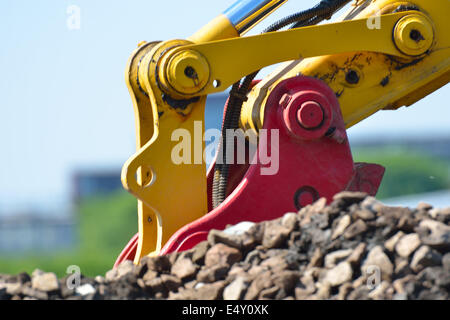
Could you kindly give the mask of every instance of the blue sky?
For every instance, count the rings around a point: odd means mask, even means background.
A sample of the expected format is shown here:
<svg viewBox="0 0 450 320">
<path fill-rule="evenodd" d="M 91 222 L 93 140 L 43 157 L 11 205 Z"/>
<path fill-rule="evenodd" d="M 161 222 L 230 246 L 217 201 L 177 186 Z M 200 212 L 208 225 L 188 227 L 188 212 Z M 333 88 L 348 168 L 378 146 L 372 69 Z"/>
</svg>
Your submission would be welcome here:
<svg viewBox="0 0 450 320">
<path fill-rule="evenodd" d="M 140 40 L 162 40 L 187 37 L 232 4 L 234 0 L 213 1 L 209 0 L 179 1 L 130 0 L 124 1 L 84 0 L 63 1 L 59 0 L 1 0 L 0 5 L 0 36 L 2 43 L 0 53 L 0 144 L 1 148 L 0 167 L 0 210 L 11 205 L 25 207 L 59 202 L 67 197 L 70 185 L 70 174 L 74 168 L 106 168 L 117 169 L 133 154 L 135 147 L 134 117 L 131 102 L 124 81 L 124 69 L 128 58 Z M 416 134 L 450 133 L 450 90 L 448 86 L 409 109 L 377 115 L 371 119 L 362 123 L 349 132 L 354 136 L 379 134 L 381 124 L 383 132 L 409 131 Z M 75 5 L 81 9 L 81 30 L 68 30 L 67 25 L 67 7 Z M 318 1 L 289 1 L 271 20 L 311 6 Z M 251 32 L 255 33 L 261 30 L 262 26 Z"/>
</svg>

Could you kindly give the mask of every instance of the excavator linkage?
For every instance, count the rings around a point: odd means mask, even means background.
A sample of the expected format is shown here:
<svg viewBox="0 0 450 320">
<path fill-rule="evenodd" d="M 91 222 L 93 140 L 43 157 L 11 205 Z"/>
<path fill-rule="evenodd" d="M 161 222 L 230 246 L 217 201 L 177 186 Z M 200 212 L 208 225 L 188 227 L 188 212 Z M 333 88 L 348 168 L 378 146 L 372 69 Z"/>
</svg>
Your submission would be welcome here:
<svg viewBox="0 0 450 320">
<path fill-rule="evenodd" d="M 138 198 L 138 215 L 139 233 L 134 236 L 117 259 L 116 266 L 126 259 L 138 263 L 143 256 L 165 254 L 187 250 L 206 239 L 209 231 L 244 221 L 259 222 L 277 218 L 288 212 L 296 212 L 322 198 L 329 202 L 340 191 L 358 191 L 376 195 L 385 171 L 379 164 L 354 163 L 347 135 L 347 129 L 381 110 L 394 110 L 404 106 L 409 106 L 448 83 L 450 79 L 450 37 L 448 33 L 449 0 L 373 1 L 355 1 L 348 12 L 338 22 L 319 24 L 352 0 L 323 0 L 316 7 L 285 18 L 257 36 L 242 36 L 287 1 L 265 0 L 240 0 L 188 39 L 140 44 L 130 58 L 126 70 L 126 81 L 133 101 L 136 118 L 137 152 L 123 166 L 122 181 L 125 188 Z M 207 95 L 225 90 L 230 87 L 230 96 L 224 108 L 224 119 L 217 154 L 210 168 L 206 173 L 204 115 Z M 260 81 L 253 81 L 259 69 L 281 62 L 286 62 Z M 279 31 L 288 25 L 289 30 Z"/>
</svg>

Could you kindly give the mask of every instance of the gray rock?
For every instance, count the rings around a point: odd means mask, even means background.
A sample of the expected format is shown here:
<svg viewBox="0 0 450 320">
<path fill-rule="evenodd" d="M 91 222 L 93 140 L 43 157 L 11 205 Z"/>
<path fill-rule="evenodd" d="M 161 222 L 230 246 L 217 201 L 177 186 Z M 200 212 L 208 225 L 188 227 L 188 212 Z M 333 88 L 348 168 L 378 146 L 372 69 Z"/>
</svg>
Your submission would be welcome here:
<svg viewBox="0 0 450 320">
<path fill-rule="evenodd" d="M 27 286 L 24 286 L 22 289 L 22 294 L 27 297 L 38 300 L 48 300 L 48 293 L 33 289 Z"/>
<path fill-rule="evenodd" d="M 312 204 L 302 208 L 299 212 L 298 214 L 299 226 L 303 226 L 310 223 L 312 217 L 326 208 L 327 200 L 326 198 L 321 198 Z"/>
<path fill-rule="evenodd" d="M 247 272 L 243 267 L 238 264 L 235 264 L 229 271 L 227 276 L 227 280 L 233 281 L 236 277 L 241 276 L 243 276 L 251 272 L 249 271 Z M 253 266 L 252 268 L 255 267 L 257 267 L 258 266 Z M 251 267 L 250 269 L 251 271 Z"/>
<path fill-rule="evenodd" d="M 277 294 L 280 290 L 278 287 L 274 286 L 275 287 L 266 288 L 261 290 L 258 296 L 259 301 L 260 300 L 265 299 L 274 299 Z"/>
<path fill-rule="evenodd" d="M 406 293 L 405 286 L 406 283 L 409 283 L 415 280 L 415 279 L 414 275 L 408 275 L 404 277 L 396 280 L 393 282 L 393 286 L 395 290 L 398 294 Z"/>
<path fill-rule="evenodd" d="M 345 260 L 348 262 L 354 267 L 359 267 L 361 261 L 366 251 L 367 246 L 366 243 L 361 243 L 352 251 L 351 255 Z"/>
<path fill-rule="evenodd" d="M 356 288 L 349 293 L 347 297 L 347 300 L 367 300 L 371 299 L 369 298 L 370 290 L 366 287 L 368 286 L 361 286 Z"/>
<path fill-rule="evenodd" d="M 428 267 L 423 270 L 416 276 L 418 280 L 424 284 L 430 285 L 432 286 L 433 284 L 440 287 L 447 288 L 450 286 L 450 272 L 439 267 Z"/>
<path fill-rule="evenodd" d="M 57 277 L 56 274 L 52 273 L 48 272 L 50 273 L 35 273 L 37 274 L 32 277 L 32 288 L 38 290 L 45 292 L 50 292 L 59 290 L 59 282 Z"/>
<path fill-rule="evenodd" d="M 423 243 L 424 244 L 436 249 L 441 250 L 450 250 L 450 227 L 440 222 L 431 220 L 425 220 L 420 222 L 419 227 L 417 231 L 418 232 Z"/>
<path fill-rule="evenodd" d="M 31 281 L 31 278 L 27 273 L 23 272 L 16 275 L 5 275 L 1 276 L 0 274 L 0 283 L 19 283 L 24 284 Z"/>
<path fill-rule="evenodd" d="M 273 274 L 272 278 L 272 282 L 273 282 L 275 286 L 283 290 L 285 293 L 290 294 L 294 288 L 300 280 L 300 273 L 296 271 L 285 270 L 278 273 Z"/>
<path fill-rule="evenodd" d="M 450 252 L 448 253 L 447 253 L 443 256 L 442 260 L 442 264 L 445 270 L 450 271 Z"/>
<path fill-rule="evenodd" d="M 185 258 L 181 258 L 183 259 L 179 259 L 172 265 L 171 272 L 171 273 L 181 279 L 185 279 L 194 277 L 197 271 L 198 267 L 198 266 L 193 263 L 191 259 Z"/>
<path fill-rule="evenodd" d="M 419 210 L 423 210 L 427 211 L 433 209 L 433 206 L 431 204 L 423 202 L 419 202 L 418 206 L 417 204 L 417 209 Z"/>
<path fill-rule="evenodd" d="M 91 294 L 95 294 L 96 293 L 96 289 L 90 284 L 85 284 L 76 288 L 75 291 L 78 294 L 82 296 L 86 296 Z"/>
<path fill-rule="evenodd" d="M 206 241 L 204 241 L 200 243 L 194 248 L 194 252 L 192 257 L 192 261 L 197 264 L 204 264 L 204 258 L 206 254 L 206 253 L 210 247 L 209 243 Z"/>
<path fill-rule="evenodd" d="M 250 264 L 259 264 L 261 261 L 262 260 L 260 255 L 260 251 L 256 250 L 252 250 L 254 251 L 249 252 L 246 257 L 244 261 L 245 263 Z"/>
<path fill-rule="evenodd" d="M 227 228 L 224 231 L 225 233 L 233 236 L 241 236 L 249 232 L 250 229 L 254 226 L 255 226 L 255 223 L 247 221 L 242 221 L 242 222 Z"/>
<path fill-rule="evenodd" d="M 240 276 L 239 276 L 224 289 L 223 294 L 223 299 L 226 300 L 238 300 L 242 299 L 245 294 L 247 289 L 248 289 L 249 282 L 246 277 Z"/>
<path fill-rule="evenodd" d="M 281 225 L 290 231 L 288 232 L 290 233 L 295 230 L 298 226 L 298 215 L 295 213 L 288 213 L 284 215 L 281 220 Z"/>
<path fill-rule="evenodd" d="M 124 276 L 129 273 L 132 273 L 134 270 L 134 265 L 132 261 L 128 260 L 127 260 L 123 262 L 116 268 L 117 273 L 116 277 L 120 277 Z"/>
<path fill-rule="evenodd" d="M 430 290 L 422 290 L 418 296 L 418 299 L 421 300 L 441 300 L 445 301 L 448 300 L 449 295 L 447 291 L 442 289 L 432 289 Z"/>
<path fill-rule="evenodd" d="M 392 252 L 395 250 L 395 247 L 398 242 L 405 234 L 401 231 L 398 232 L 388 240 L 384 243 L 384 247 L 388 250 Z"/>
<path fill-rule="evenodd" d="M 6 294 L 13 296 L 17 295 L 21 293 L 22 286 L 21 283 L 15 282 L 17 283 L 10 283 L 0 284 L 0 289 L 4 289 L 6 290 Z"/>
<path fill-rule="evenodd" d="M 108 271 L 107 271 L 105 275 L 106 282 L 107 281 L 114 281 L 118 276 L 118 274 L 117 269 L 112 269 Z"/>
<path fill-rule="evenodd" d="M 242 248 L 242 237 L 237 236 L 223 231 L 213 229 L 209 232 L 208 237 L 208 241 L 211 246 L 213 246 L 218 243 L 222 243 L 230 247 L 240 249 Z"/>
<path fill-rule="evenodd" d="M 242 254 L 238 249 L 227 246 L 221 243 L 219 243 L 210 248 L 206 254 L 205 259 L 205 266 L 210 267 L 217 265 L 222 265 L 226 264 L 231 265 L 238 261 L 242 258 Z"/>
<path fill-rule="evenodd" d="M 340 200 L 344 200 L 348 206 L 354 203 L 359 203 L 365 199 L 368 195 L 367 193 L 361 192 L 355 192 L 345 191 L 337 194 L 333 197 L 334 202 L 335 201 Z"/>
<path fill-rule="evenodd" d="M 387 295 L 387 292 L 390 287 L 391 286 L 389 282 L 385 281 L 382 281 L 379 285 L 372 290 L 368 295 L 369 298 L 375 300 L 385 300 Z"/>
<path fill-rule="evenodd" d="M 362 266 L 361 271 L 362 274 L 367 274 L 368 268 L 379 268 L 381 275 L 381 279 L 388 281 L 390 281 L 392 275 L 394 270 L 394 267 L 388 256 L 384 252 L 381 246 L 377 246 L 371 249 L 367 257 Z"/>
<path fill-rule="evenodd" d="M 156 278 L 146 281 L 145 282 L 145 286 L 149 289 L 155 294 L 158 292 L 165 292 L 166 289 L 163 282 L 162 278 Z"/>
<path fill-rule="evenodd" d="M 255 265 L 251 267 L 248 272 L 247 272 L 249 276 L 256 276 L 261 273 L 268 271 L 270 271 L 270 268 L 266 266 L 256 265 Z"/>
<path fill-rule="evenodd" d="M 288 264 L 286 260 L 285 261 L 286 254 L 280 254 L 275 256 L 268 258 L 261 262 L 260 266 L 269 268 L 274 271 L 279 271 L 283 270 L 288 269 Z"/>
<path fill-rule="evenodd" d="M 359 219 L 357 221 L 352 224 L 348 227 L 347 228 L 344 233 L 344 238 L 347 239 L 351 239 L 367 231 L 368 229 L 367 225 L 366 224 L 363 220 Z"/>
<path fill-rule="evenodd" d="M 353 271 L 351 266 L 347 261 L 346 263 L 345 261 L 340 263 L 336 266 L 330 270 L 327 271 L 325 276 L 322 282 L 327 283 L 334 287 L 334 286 L 338 286 L 346 282 L 351 281 L 353 275 Z"/>
<path fill-rule="evenodd" d="M 229 265 L 216 265 L 209 267 L 203 268 L 198 272 L 197 277 L 197 281 L 207 283 L 211 283 L 216 281 L 225 279 L 229 269 Z"/>
<path fill-rule="evenodd" d="M 289 229 L 279 224 L 273 223 L 271 223 L 271 225 L 266 227 L 265 230 L 263 239 L 262 244 L 265 247 L 269 249 L 273 248 L 277 248 L 281 246 L 287 239 L 289 235 Z"/>
<path fill-rule="evenodd" d="M 141 260 L 141 264 L 145 263 L 146 264 L 148 269 L 151 270 L 161 273 L 169 271 L 171 267 L 170 257 L 166 255 L 161 255 L 163 256 L 149 257 L 145 257 Z"/>
<path fill-rule="evenodd" d="M 39 269 L 35 269 L 32 273 L 32 275 L 31 273 L 32 278 L 40 275 L 43 275 L 45 272 Z"/>
<path fill-rule="evenodd" d="M 225 286 L 225 282 L 224 281 L 220 281 L 212 284 L 206 284 L 201 287 L 193 292 L 192 297 L 195 300 L 217 300 L 222 298 L 222 294 Z"/>
<path fill-rule="evenodd" d="M 393 300 L 408 300 L 408 296 L 407 293 L 398 293 L 394 295 Z"/>
<path fill-rule="evenodd" d="M 404 276 L 411 273 L 410 266 L 407 258 L 403 258 L 399 257 L 396 259 L 394 271 L 397 277 L 398 276 Z"/>
<path fill-rule="evenodd" d="M 316 212 L 316 213 L 321 211 L 325 208 L 327 203 L 327 199 L 323 197 L 322 197 L 312 204 L 311 207 L 312 211 Z"/>
<path fill-rule="evenodd" d="M 323 263 L 324 258 L 324 254 L 321 248 L 316 248 L 314 251 L 313 255 L 310 260 L 310 263 L 308 264 L 308 268 L 319 267 L 321 267 Z"/>
<path fill-rule="evenodd" d="M 376 216 L 371 210 L 365 209 L 360 209 L 355 212 L 355 215 L 356 217 L 366 221 L 375 219 L 376 217 Z"/>
<path fill-rule="evenodd" d="M 425 268 L 428 267 L 441 265 L 442 259 L 442 255 L 428 246 L 421 246 L 415 253 L 412 259 L 410 266 L 413 271 L 419 272 Z"/>
<path fill-rule="evenodd" d="M 421 242 L 419 236 L 415 233 L 411 233 L 413 234 L 408 234 L 401 237 L 395 246 L 395 249 L 398 255 L 402 257 L 407 258 L 421 245 Z"/>
<path fill-rule="evenodd" d="M 363 209 L 371 211 L 376 214 L 379 211 L 384 207 L 384 205 L 374 197 L 370 196 L 368 196 L 360 203 L 360 207 Z"/>
<path fill-rule="evenodd" d="M 340 300 L 345 300 L 350 292 L 353 290 L 353 286 L 352 283 L 345 283 L 339 287 L 339 290 L 337 299 Z"/>
<path fill-rule="evenodd" d="M 295 289 L 295 299 L 298 300 L 305 300 L 315 293 L 315 286 L 313 290 L 306 288 L 307 289 L 303 288 L 297 287 Z"/>
<path fill-rule="evenodd" d="M 331 237 L 333 240 L 343 235 L 347 227 L 350 226 L 351 222 L 351 217 L 348 215 L 346 215 L 340 219 L 337 224 L 332 233 L 332 235 Z"/>
<path fill-rule="evenodd" d="M 429 211 L 429 215 L 434 219 L 437 219 L 442 218 L 440 219 L 444 220 L 450 216 L 450 207 L 446 208 L 436 208 Z"/>
<path fill-rule="evenodd" d="M 260 273 L 251 283 L 244 297 L 245 300 L 253 300 L 258 298 L 261 292 L 265 289 L 267 289 L 273 287 L 273 283 L 271 279 L 271 274 L 268 270 L 268 272 Z"/>
<path fill-rule="evenodd" d="M 148 270 L 144 275 L 142 278 L 143 282 L 152 280 L 158 276 L 158 273 L 157 272 L 152 270 Z"/>
<path fill-rule="evenodd" d="M 104 277 L 100 276 L 97 276 L 94 278 L 95 282 L 96 282 L 100 284 L 104 284 L 106 282 Z"/>
<path fill-rule="evenodd" d="M 166 274 L 162 274 L 161 277 L 162 284 L 166 289 L 166 290 L 170 292 L 174 292 L 178 290 L 182 285 L 182 281 L 177 277 L 172 275 Z"/>
<path fill-rule="evenodd" d="M 345 250 L 340 250 L 332 252 L 325 256 L 325 262 L 324 266 L 327 268 L 331 268 L 335 267 L 338 263 L 347 258 L 353 253 L 353 249 L 343 249 Z"/>
<path fill-rule="evenodd" d="M 263 238 L 266 225 L 266 222 L 262 222 L 251 227 L 246 235 L 247 235 L 246 239 L 244 239 L 244 242 L 248 241 L 249 237 L 252 240 L 250 241 L 253 245 L 253 247 L 257 246 L 257 245 L 262 243 Z"/>
</svg>

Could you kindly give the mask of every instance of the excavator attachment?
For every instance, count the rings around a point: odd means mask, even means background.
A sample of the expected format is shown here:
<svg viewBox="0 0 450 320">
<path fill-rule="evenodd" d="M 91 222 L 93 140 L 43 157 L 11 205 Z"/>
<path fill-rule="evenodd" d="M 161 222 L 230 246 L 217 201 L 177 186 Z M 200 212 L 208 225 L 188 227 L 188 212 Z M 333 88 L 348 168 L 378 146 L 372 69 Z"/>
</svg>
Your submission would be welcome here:
<svg viewBox="0 0 450 320">
<path fill-rule="evenodd" d="M 448 83 L 450 76 L 450 41 L 446 20 L 450 13 L 449 0 L 379 1 L 356 1 L 338 22 L 319 24 L 352 0 L 323 0 L 315 7 L 290 16 L 271 26 L 262 35 L 242 37 L 246 32 L 287 1 L 241 0 L 186 40 L 141 43 L 132 55 L 127 65 L 126 80 L 133 102 L 136 117 L 137 151 L 123 166 L 122 181 L 125 188 L 138 198 L 139 233 L 133 237 L 116 261 L 116 265 L 127 259 L 137 263 L 145 255 L 159 255 L 189 249 L 206 239 L 209 231 L 244 221 L 259 222 L 276 218 L 287 212 L 297 211 L 321 198 L 331 201 L 334 195 L 343 190 L 364 192 L 376 196 L 385 169 L 377 164 L 354 163 L 346 130 L 378 111 L 408 106 Z M 204 135 L 204 114 L 207 95 L 225 90 L 230 87 L 230 96 L 224 108 L 224 119 L 216 158 L 206 175 Z M 253 81 L 259 69 L 281 62 L 286 63 L 260 81 Z"/>
</svg>

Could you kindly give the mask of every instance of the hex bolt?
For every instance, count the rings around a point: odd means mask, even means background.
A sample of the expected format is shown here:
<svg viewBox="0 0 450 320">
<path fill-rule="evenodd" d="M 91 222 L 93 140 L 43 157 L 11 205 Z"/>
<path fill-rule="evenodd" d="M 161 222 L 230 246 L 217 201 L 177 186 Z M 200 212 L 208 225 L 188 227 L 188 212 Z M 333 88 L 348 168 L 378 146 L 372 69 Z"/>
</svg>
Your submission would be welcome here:
<svg viewBox="0 0 450 320">
<path fill-rule="evenodd" d="M 393 38 L 396 46 L 399 51 L 409 56 L 419 56 L 424 54 L 432 48 L 434 40 L 434 30 L 432 22 L 427 16 L 417 13 L 413 13 L 402 18 L 398 21 L 394 29 Z"/>
<path fill-rule="evenodd" d="M 324 117 L 324 113 L 322 108 L 320 104 L 314 101 L 307 101 L 302 104 L 297 113 L 297 120 L 304 128 L 309 129 L 314 129 L 320 127 L 323 121 Z"/>
</svg>

